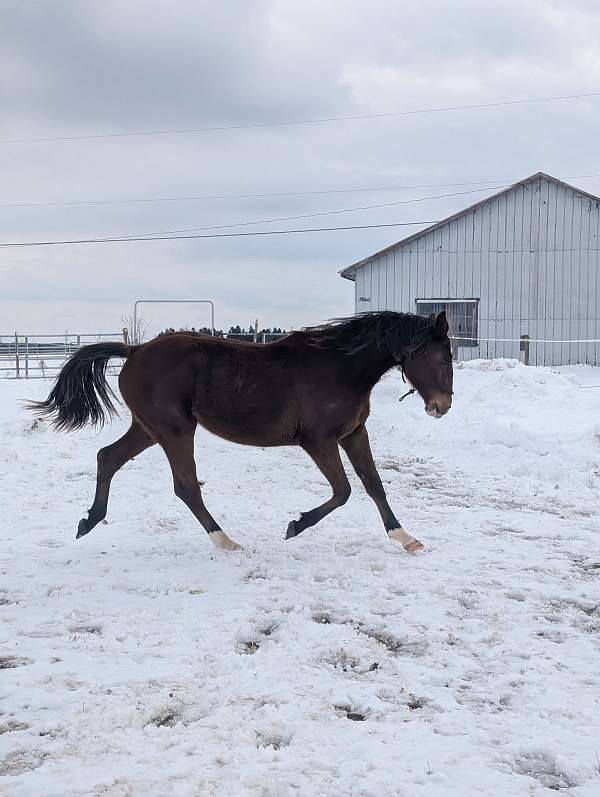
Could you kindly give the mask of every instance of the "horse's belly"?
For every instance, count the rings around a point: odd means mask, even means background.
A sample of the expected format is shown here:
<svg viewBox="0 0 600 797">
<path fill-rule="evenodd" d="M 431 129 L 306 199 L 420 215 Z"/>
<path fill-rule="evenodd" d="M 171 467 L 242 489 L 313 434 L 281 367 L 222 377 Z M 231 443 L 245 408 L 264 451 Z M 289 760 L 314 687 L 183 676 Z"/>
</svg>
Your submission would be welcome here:
<svg viewBox="0 0 600 797">
<path fill-rule="evenodd" d="M 290 445 L 294 444 L 295 431 L 289 421 L 280 415 L 263 416 L 259 413 L 238 413 L 231 411 L 225 415 L 221 416 L 205 413 L 195 413 L 198 422 L 206 430 L 226 440 L 240 444 L 263 447 L 272 446 Z"/>
</svg>

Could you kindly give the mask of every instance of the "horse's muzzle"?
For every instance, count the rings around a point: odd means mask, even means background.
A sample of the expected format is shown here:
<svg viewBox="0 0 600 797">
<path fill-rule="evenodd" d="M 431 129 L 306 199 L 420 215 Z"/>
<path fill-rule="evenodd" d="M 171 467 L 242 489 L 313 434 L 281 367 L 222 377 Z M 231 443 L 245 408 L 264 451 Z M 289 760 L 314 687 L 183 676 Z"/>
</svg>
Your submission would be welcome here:
<svg viewBox="0 0 600 797">
<path fill-rule="evenodd" d="M 451 402 L 444 402 L 432 401 L 426 404 L 425 409 L 426 413 L 431 417 L 438 419 L 444 416 L 449 410 L 451 406 Z"/>
</svg>

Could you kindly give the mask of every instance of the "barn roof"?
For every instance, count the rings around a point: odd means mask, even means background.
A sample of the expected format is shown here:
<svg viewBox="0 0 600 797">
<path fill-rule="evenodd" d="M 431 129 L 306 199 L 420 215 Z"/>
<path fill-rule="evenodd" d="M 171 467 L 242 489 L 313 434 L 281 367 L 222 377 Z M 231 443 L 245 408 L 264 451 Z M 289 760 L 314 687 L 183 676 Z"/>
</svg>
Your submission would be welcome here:
<svg viewBox="0 0 600 797">
<path fill-rule="evenodd" d="M 341 277 L 354 281 L 356 270 L 373 259 L 386 254 L 397 247 L 408 243 L 450 222 L 460 218 L 483 205 L 520 187 L 531 183 L 539 179 L 543 179 L 560 186 L 564 187 L 596 202 L 600 202 L 600 197 L 594 195 L 573 186 L 559 179 L 542 172 L 538 172 L 524 179 L 514 183 L 507 187 L 427 227 L 370 255 L 339 271 Z"/>
</svg>

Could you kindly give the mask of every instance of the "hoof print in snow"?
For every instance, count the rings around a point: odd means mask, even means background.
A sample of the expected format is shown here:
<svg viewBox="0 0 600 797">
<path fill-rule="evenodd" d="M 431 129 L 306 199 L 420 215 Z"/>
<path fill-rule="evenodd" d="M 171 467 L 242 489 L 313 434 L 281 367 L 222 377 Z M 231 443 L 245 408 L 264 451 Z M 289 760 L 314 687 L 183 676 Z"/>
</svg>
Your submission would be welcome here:
<svg viewBox="0 0 600 797">
<path fill-rule="evenodd" d="M 572 627 L 579 631 L 594 634 L 600 631 L 600 603 L 593 603 L 574 600 L 567 600 L 553 599 L 547 602 L 547 612 L 542 615 L 545 620 L 552 623 L 560 623 L 567 620 Z"/>
<path fill-rule="evenodd" d="M 266 626 L 260 629 L 260 634 L 264 637 L 266 638 L 271 636 L 278 626 L 277 622 Z"/>
<path fill-rule="evenodd" d="M 349 720 L 354 721 L 364 721 L 366 720 L 366 716 L 358 712 L 347 711 L 346 716 Z"/>
<path fill-rule="evenodd" d="M 39 731 L 38 736 L 43 737 L 47 737 L 51 739 L 56 739 L 60 737 L 65 735 L 64 731 L 60 728 L 49 728 L 51 729 L 43 730 Z"/>
<path fill-rule="evenodd" d="M 555 755 L 545 751 L 537 751 L 526 753 L 516 758 L 512 765 L 513 770 L 518 774 L 531 777 L 538 781 L 541 785 L 548 789 L 557 791 L 574 787 L 578 785 L 571 776 L 570 776 L 559 767 Z"/>
<path fill-rule="evenodd" d="M 4 723 L 0 723 L 0 735 L 4 734 L 23 730 L 27 730 L 30 726 L 26 723 L 20 721 L 14 720 L 9 720 Z"/>
<path fill-rule="evenodd" d="M 242 636 L 238 637 L 237 649 L 239 654 L 246 655 L 253 655 L 259 650 L 263 642 L 271 636 L 278 626 L 279 622 L 270 622 L 266 621 L 253 630 L 249 632 L 247 637 Z"/>
<path fill-rule="evenodd" d="M 325 610 L 318 610 L 313 613 L 312 618 L 313 622 L 324 625 L 329 625 L 333 624 L 338 625 L 350 625 L 355 626 L 357 631 L 360 631 L 360 623 L 356 624 L 348 617 L 337 616 L 337 617 Z"/>
<path fill-rule="evenodd" d="M 406 704 L 408 709 L 412 711 L 424 708 L 428 702 L 426 698 L 421 697 L 417 697 L 411 694 Z"/>
<path fill-rule="evenodd" d="M 161 712 L 160 712 L 151 718 L 149 724 L 159 727 L 167 727 L 171 728 L 176 726 L 181 720 L 180 716 L 176 710 L 172 708 L 168 708 Z"/>
<path fill-rule="evenodd" d="M 343 712 L 348 720 L 354 721 L 361 722 L 367 719 L 366 715 L 353 709 L 353 708 L 349 706 L 335 705 L 334 708 L 339 712 Z"/>
<path fill-rule="evenodd" d="M 359 633 L 372 639 L 382 645 L 391 653 L 395 655 L 405 655 L 417 657 L 423 656 L 427 651 L 427 644 L 424 642 L 402 639 L 383 631 L 360 627 L 356 629 Z"/>
<path fill-rule="evenodd" d="M 32 750 L 22 750 L 14 753 L 10 756 L 0 761 L 0 776 L 17 776 L 33 770 L 41 766 L 46 758 L 48 758 L 48 754 Z"/>
<path fill-rule="evenodd" d="M 268 580 L 268 576 L 264 570 L 260 568 L 255 568 L 248 571 L 243 578 L 244 582 L 248 582 L 260 580 Z"/>
<path fill-rule="evenodd" d="M 78 625 L 73 625 L 69 628 L 69 632 L 75 636 L 79 636 L 79 634 L 89 634 L 93 636 L 100 636 L 102 633 L 102 626 L 97 623 L 88 623 L 90 624 Z"/>
<path fill-rule="evenodd" d="M 12 669 L 20 667 L 25 666 L 32 663 L 32 660 L 28 658 L 19 656 L 0 656 L 0 670 L 8 669 Z"/>
<path fill-rule="evenodd" d="M 564 642 L 565 638 L 563 634 L 559 631 L 547 630 L 537 631 L 536 636 L 538 637 L 552 642 L 556 644 L 560 644 Z"/>
<path fill-rule="evenodd" d="M 589 577 L 596 577 L 600 576 L 600 562 L 591 560 L 579 559 L 574 560 L 574 564 L 584 576 Z"/>
<path fill-rule="evenodd" d="M 291 744 L 291 738 L 282 736 L 275 734 L 259 732 L 257 730 L 256 735 L 256 746 L 259 748 L 271 748 L 274 750 L 278 750 Z"/>
<path fill-rule="evenodd" d="M 347 651 L 343 649 L 340 649 L 324 659 L 326 663 L 338 670 L 345 672 L 362 672 L 366 669 L 361 666 L 359 660 L 355 658 Z"/>
<path fill-rule="evenodd" d="M 253 640 L 249 641 L 241 642 L 239 652 L 243 655 L 253 655 L 259 650 L 260 646 L 260 642 Z"/>
<path fill-rule="evenodd" d="M 98 635 L 102 635 L 102 625 L 98 624 L 83 624 L 81 625 L 73 626 L 69 628 L 70 633 L 77 635 L 81 634 Z"/>
<path fill-rule="evenodd" d="M 18 604 L 18 600 L 16 598 L 12 598 L 5 592 L 0 592 L 0 606 L 5 606 L 13 604 L 15 605 Z"/>
</svg>

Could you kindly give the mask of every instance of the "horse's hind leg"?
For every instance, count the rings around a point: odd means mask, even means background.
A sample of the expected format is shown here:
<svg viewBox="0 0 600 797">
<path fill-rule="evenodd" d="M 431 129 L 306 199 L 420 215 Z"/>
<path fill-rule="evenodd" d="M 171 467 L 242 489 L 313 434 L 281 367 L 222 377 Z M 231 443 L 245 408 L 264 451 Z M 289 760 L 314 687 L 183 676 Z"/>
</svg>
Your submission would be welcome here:
<svg viewBox="0 0 600 797">
<path fill-rule="evenodd" d="M 398 540 L 408 552 L 414 553 L 420 550 L 425 546 L 405 531 L 389 506 L 384 489 L 373 459 L 366 427 L 362 425 L 349 435 L 339 441 L 340 446 L 344 449 L 352 465 L 363 484 L 367 493 L 374 501 L 379 511 L 390 539 Z"/>
<path fill-rule="evenodd" d="M 109 493 L 111 481 L 116 472 L 129 460 L 136 456 L 156 442 L 149 435 L 134 419 L 130 428 L 118 441 L 98 451 L 97 485 L 93 504 L 88 513 L 88 518 L 80 520 L 76 537 L 80 538 L 88 533 L 106 516 Z"/>
<path fill-rule="evenodd" d="M 332 498 L 315 508 L 307 512 L 301 513 L 300 519 L 289 523 L 286 535 L 286 540 L 295 537 L 307 528 L 314 525 L 335 509 L 346 503 L 349 498 L 351 490 L 343 465 L 336 440 L 326 440 L 313 444 L 304 444 L 303 448 L 311 457 L 331 485 L 333 492 Z"/>
<path fill-rule="evenodd" d="M 167 435 L 159 435 L 159 442 L 167 456 L 172 470 L 175 495 L 186 504 L 205 529 L 214 545 L 218 548 L 229 550 L 241 550 L 241 546 L 235 542 L 223 531 L 207 509 L 203 501 L 194 458 L 194 436 L 196 425 L 195 419 L 187 428 L 179 429 L 176 433 L 172 432 Z"/>
</svg>

